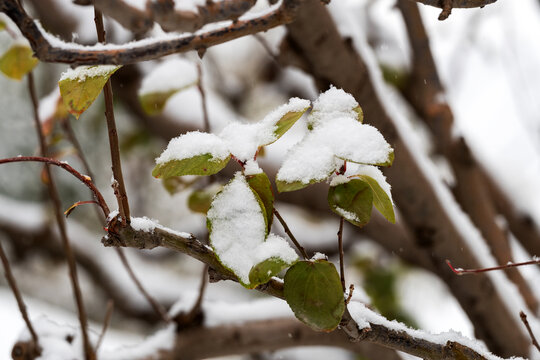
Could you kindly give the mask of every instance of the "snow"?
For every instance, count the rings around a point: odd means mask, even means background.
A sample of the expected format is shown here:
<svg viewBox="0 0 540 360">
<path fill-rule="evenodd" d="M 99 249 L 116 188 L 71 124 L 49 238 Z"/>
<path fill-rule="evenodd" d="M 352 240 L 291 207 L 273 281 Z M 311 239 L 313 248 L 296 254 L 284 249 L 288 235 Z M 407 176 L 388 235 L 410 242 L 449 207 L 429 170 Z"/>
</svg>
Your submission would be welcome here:
<svg viewBox="0 0 540 360">
<path fill-rule="evenodd" d="M 168 350 L 172 350 L 175 344 L 176 334 L 176 325 L 170 324 L 165 328 L 158 331 L 138 344 L 133 346 L 122 346 L 115 349 L 104 349 L 99 352 L 99 359 L 108 360 L 131 360 L 137 358 L 137 359 L 155 356 L 160 350 L 166 351 Z"/>
<path fill-rule="evenodd" d="M 351 221 L 360 222 L 360 220 L 355 214 L 344 209 L 338 206 L 336 206 L 334 210 L 341 216 L 347 220 Z"/>
<path fill-rule="evenodd" d="M 267 124 L 273 126 L 285 115 L 290 112 L 304 112 L 309 108 L 311 104 L 309 100 L 294 97 L 289 99 L 288 103 L 280 106 L 266 115 L 262 122 L 263 124 Z"/>
<path fill-rule="evenodd" d="M 134 230 L 139 231 L 150 232 L 150 233 L 154 232 L 156 228 L 160 229 L 164 231 L 183 238 L 192 238 L 193 235 L 187 232 L 182 232 L 176 231 L 161 225 L 159 223 L 157 220 L 150 219 L 146 217 L 131 217 L 130 225 Z"/>
<path fill-rule="evenodd" d="M 246 176 L 249 175 L 255 175 L 263 172 L 263 170 L 259 167 L 258 163 L 254 160 L 250 159 L 251 160 L 247 160 L 244 166 L 244 173 Z"/>
<path fill-rule="evenodd" d="M 61 98 L 59 87 L 55 87 L 53 91 L 44 97 L 39 100 L 39 111 L 38 109 L 39 118 L 42 123 L 46 121 L 54 116 L 57 110 L 58 105 Z"/>
<path fill-rule="evenodd" d="M 331 188 L 332 187 L 347 183 L 350 181 L 350 178 L 344 175 L 338 175 L 333 177 L 330 183 Z"/>
<path fill-rule="evenodd" d="M 197 131 L 193 131 L 172 139 L 169 143 L 166 149 L 156 160 L 156 164 L 163 164 L 170 161 L 188 159 L 199 155 L 210 154 L 212 155 L 212 161 L 221 161 L 225 159 L 229 156 L 229 151 L 226 145 L 221 138 L 213 134 L 204 133 Z"/>
<path fill-rule="evenodd" d="M 115 65 L 100 65 L 96 66 L 80 66 L 73 69 L 69 68 L 64 72 L 62 74 L 59 81 L 70 80 L 75 80 L 79 82 L 84 82 L 87 78 L 104 77 L 108 76 L 120 67 Z"/>
<path fill-rule="evenodd" d="M 308 123 L 314 127 L 328 123 L 329 119 L 347 117 L 352 118 L 356 118 L 357 114 L 353 109 L 359 106 L 359 105 L 352 95 L 348 94 L 344 90 L 331 86 L 330 89 L 321 94 L 318 99 L 314 103 L 312 112 Z"/>
<path fill-rule="evenodd" d="M 357 323 L 360 330 L 370 327 L 370 323 L 383 326 L 393 331 L 406 333 L 414 338 L 421 339 L 444 346 L 449 342 L 458 342 L 474 350 L 487 359 L 494 360 L 501 360 L 501 358 L 490 353 L 481 342 L 465 337 L 458 332 L 452 331 L 436 334 L 432 334 L 426 331 L 412 329 L 401 323 L 394 320 L 391 321 L 369 309 L 362 303 L 355 301 L 351 301 L 347 307 L 352 317 Z"/>
<path fill-rule="evenodd" d="M 210 242 L 223 265 L 231 269 L 238 277 L 243 284 L 249 284 L 249 274 L 252 267 L 270 256 L 278 257 L 289 263 L 295 260 L 297 255 L 284 240 L 276 235 L 270 234 L 265 244 L 266 232 L 266 225 L 262 208 L 242 174 L 238 171 L 232 180 L 215 197 L 207 214 L 210 230 Z M 268 254 L 263 253 L 268 250 Z"/>
<path fill-rule="evenodd" d="M 314 261 L 321 260 L 328 260 L 327 254 L 326 256 L 325 254 L 318 252 L 316 252 L 312 257 L 310 260 Z"/>
<path fill-rule="evenodd" d="M 164 93 L 175 90 L 179 90 L 197 83 L 198 79 L 197 67 L 191 62 L 185 59 L 176 57 L 167 59 L 158 65 L 149 73 L 144 77 L 139 92 L 139 96 L 154 93 Z"/>
<path fill-rule="evenodd" d="M 0 223 L 11 224 L 17 227 L 30 230 L 37 230 L 46 226 L 46 213 L 43 207 L 34 203 L 18 201 L 16 201 L 4 195 L 0 195 Z"/>
</svg>

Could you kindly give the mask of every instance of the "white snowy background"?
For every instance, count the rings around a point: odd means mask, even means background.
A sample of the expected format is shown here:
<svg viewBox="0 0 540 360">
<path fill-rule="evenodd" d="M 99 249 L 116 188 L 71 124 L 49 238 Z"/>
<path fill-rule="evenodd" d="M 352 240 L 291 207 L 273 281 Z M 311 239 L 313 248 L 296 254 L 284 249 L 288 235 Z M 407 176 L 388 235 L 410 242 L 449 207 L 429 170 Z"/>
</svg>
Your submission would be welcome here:
<svg viewBox="0 0 540 360">
<path fill-rule="evenodd" d="M 447 21 L 437 21 L 439 10 L 425 6 L 420 6 L 439 73 L 446 88 L 447 99 L 455 114 L 455 132 L 466 138 L 475 155 L 522 209 L 540 223 L 540 44 L 540 0 L 500 0 L 482 9 L 454 10 Z M 256 82 L 261 70 L 259 65 L 268 55 L 257 41 L 249 37 L 210 49 L 203 61 L 212 128 L 218 134 L 231 119 L 262 119 L 265 113 L 288 101 L 278 88 Z M 407 69 L 409 52 L 402 19 L 392 0 L 333 0 L 330 8 L 342 32 L 353 36 L 358 47 L 369 36 L 378 37 L 378 47 L 372 50 L 379 61 L 396 68 Z M 150 174 L 154 157 L 164 148 L 162 144 L 152 144 L 125 156 L 129 191 L 140 193 L 131 199 L 137 216 L 147 215 L 174 229 L 201 234 L 204 228 L 204 218 L 177 205 L 185 202 L 186 192 L 169 196 Z M 437 332 L 454 330 L 470 337 L 474 336 L 472 326 L 443 283 L 427 272 L 408 269 L 399 278 L 398 292 L 403 306 L 422 329 Z M 51 269 L 49 264 L 36 263 L 29 269 L 17 265 L 14 270 L 21 282 L 31 317 L 37 319 L 44 316 L 58 323 L 77 324 L 64 267 Z M 38 166 L 6 165 L 0 171 L 0 221 L 17 221 L 29 227 L 38 225 L 45 220 L 39 200 L 42 196 Z M 18 83 L 0 76 L 0 157 L 32 154 L 37 146 L 24 82 Z M 172 302 L 182 297 L 176 308 L 188 307 L 198 290 L 201 265 L 184 257 L 181 264 L 166 262 L 172 271 L 165 271 L 129 251 L 134 267 L 146 286 L 160 299 Z M 246 318 L 260 317 L 260 313 L 291 316 L 283 302 L 271 300 L 253 300 L 254 295 L 234 284 L 211 284 L 207 296 L 210 325 L 231 321 L 241 314 Z M 74 127 L 83 134 L 81 140 L 98 175 L 99 188 L 108 189 L 110 178 L 106 163 L 108 147 L 101 124 L 89 121 L 102 111 L 99 99 Z M 81 228 L 90 222 L 75 214 L 68 222 L 73 233 L 86 235 L 75 240 L 76 245 L 96 255 L 119 279 L 118 284 L 142 306 L 143 301 L 127 279 L 116 258 L 102 248 L 98 241 L 99 236 Z M 12 295 L 2 280 L 0 290 L 0 359 L 8 359 L 13 344 L 24 326 Z M 282 205 L 282 212 L 296 233 L 300 233 L 314 244 L 326 244 L 335 237 L 336 222 L 306 222 L 296 208 Z M 172 118 L 202 126 L 199 94 L 194 87 L 175 95 L 163 111 Z M 146 334 L 138 327 L 108 331 L 103 349 L 107 351 L 124 344 L 138 344 Z M 277 351 L 275 358 L 351 359 L 350 353 L 333 349 Z M 298 70 L 287 69 L 279 83 L 281 87 L 303 89 L 305 96 L 313 100 L 318 94 L 310 80 Z M 81 20 L 78 41 L 93 41 L 93 16 L 89 8 L 76 7 L 68 1 L 56 0 Z M 297 125 L 284 138 L 268 148 L 267 160 L 271 162 L 281 161 L 287 149 L 302 136 L 302 129 Z M 38 84 L 44 96 L 66 66 L 40 64 L 37 69 Z M 64 198 L 76 201 L 82 192 L 80 187 L 63 174 L 59 175 Z M 220 95 L 220 91 L 239 92 L 249 88 L 238 114 Z M 121 138 L 134 132 L 134 126 L 122 109 L 117 110 Z M 374 244 L 366 242 L 354 247 L 353 251 L 378 257 L 383 252 Z M 533 285 L 538 284 L 540 273 L 534 266 L 520 270 Z M 410 136 L 420 151 L 427 151 L 429 144 L 420 131 Z M 284 30 L 276 29 L 264 35 L 270 45 L 277 46 Z M 95 290 L 83 274 L 84 291 L 88 299 Z M 115 25 L 116 41 L 125 41 L 127 34 Z M 529 258 L 517 244 L 513 244 L 520 260 Z M 5 34 L 0 34 L 0 47 L 5 48 L 10 41 Z M 90 300 L 90 306 L 94 311 L 104 304 Z M 156 64 L 144 63 L 140 68 L 148 70 Z M 113 205 L 112 193 L 106 190 L 107 200 Z M 348 274 L 354 283 L 357 276 L 352 269 Z M 92 327 L 97 334 L 101 326 L 95 322 Z M 193 54 L 188 54 L 188 60 L 197 61 Z M 387 99 L 395 98 L 395 94 L 388 92 Z M 539 358 L 538 353 L 531 352 L 531 358 Z M 212 72 L 212 67 L 218 67 L 219 73 Z M 399 98 L 393 106 L 400 108 Z M 83 208 L 80 213 L 91 213 Z M 540 293 L 537 285 L 532 289 Z"/>
</svg>

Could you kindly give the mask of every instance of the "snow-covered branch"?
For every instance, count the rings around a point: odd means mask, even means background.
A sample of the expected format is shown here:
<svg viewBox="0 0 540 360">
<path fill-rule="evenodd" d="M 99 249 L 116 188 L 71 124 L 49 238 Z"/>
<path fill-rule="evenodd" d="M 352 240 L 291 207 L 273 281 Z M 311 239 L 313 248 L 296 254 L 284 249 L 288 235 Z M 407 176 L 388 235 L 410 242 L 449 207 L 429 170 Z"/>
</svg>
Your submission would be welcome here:
<svg viewBox="0 0 540 360">
<path fill-rule="evenodd" d="M 24 10 L 16 0 L 0 0 L 0 10 L 11 18 L 31 45 L 36 57 L 42 61 L 86 65 L 111 64 L 129 64 L 159 58 L 170 54 L 196 50 L 204 53 L 205 49 L 243 36 L 250 35 L 292 22 L 299 6 L 305 0 L 284 0 L 281 5 L 260 16 L 238 20 L 227 26 L 219 27 L 213 30 L 201 31 L 191 34 L 171 35 L 155 38 L 149 38 L 122 45 L 102 45 L 84 46 L 77 44 L 64 42 L 48 33 L 37 24 Z"/>
</svg>

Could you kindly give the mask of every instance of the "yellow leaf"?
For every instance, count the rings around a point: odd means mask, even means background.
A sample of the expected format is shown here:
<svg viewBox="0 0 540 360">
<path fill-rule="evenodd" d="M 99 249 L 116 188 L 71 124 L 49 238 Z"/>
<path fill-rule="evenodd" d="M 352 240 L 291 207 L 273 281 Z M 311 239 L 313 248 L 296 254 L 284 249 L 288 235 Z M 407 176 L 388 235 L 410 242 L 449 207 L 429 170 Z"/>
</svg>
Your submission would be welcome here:
<svg viewBox="0 0 540 360">
<path fill-rule="evenodd" d="M 37 65 L 38 61 L 33 55 L 33 52 L 29 46 L 20 44 L 14 44 L 0 59 L 0 70 L 7 76 L 13 79 L 20 80 Z"/>
</svg>

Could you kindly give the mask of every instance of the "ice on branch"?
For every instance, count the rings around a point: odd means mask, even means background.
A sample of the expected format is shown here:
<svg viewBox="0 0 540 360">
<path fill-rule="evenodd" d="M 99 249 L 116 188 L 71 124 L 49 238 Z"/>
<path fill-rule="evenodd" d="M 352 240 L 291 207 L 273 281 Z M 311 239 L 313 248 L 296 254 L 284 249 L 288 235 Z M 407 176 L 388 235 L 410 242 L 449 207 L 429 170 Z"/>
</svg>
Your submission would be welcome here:
<svg viewBox="0 0 540 360">
<path fill-rule="evenodd" d="M 221 263 L 235 273 L 243 285 L 247 287 L 253 287 L 257 285 L 250 282 L 250 272 L 254 266 L 270 258 L 280 259 L 284 263 L 290 265 L 298 258 L 295 252 L 283 238 L 273 234 L 267 235 L 267 226 L 264 214 L 264 206 L 258 196 L 250 187 L 242 174 L 239 171 L 215 198 L 207 214 L 207 222 L 210 233 L 210 242 Z"/>
<path fill-rule="evenodd" d="M 345 161 L 363 164 L 387 166 L 393 162 L 393 150 L 377 129 L 369 125 L 362 124 L 362 112 L 358 104 L 351 95 L 342 90 L 332 87 L 316 100 L 312 111 L 308 118 L 308 132 L 300 143 L 289 152 L 277 175 L 277 185 L 279 191 L 290 191 L 299 189 L 313 183 L 325 180 L 335 171 L 339 170 Z"/>
</svg>

